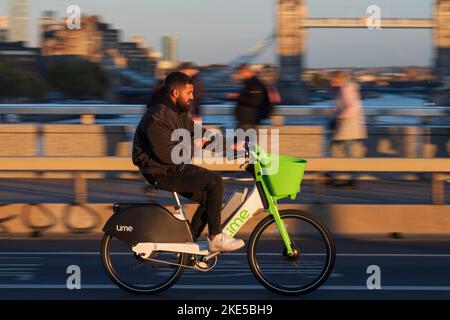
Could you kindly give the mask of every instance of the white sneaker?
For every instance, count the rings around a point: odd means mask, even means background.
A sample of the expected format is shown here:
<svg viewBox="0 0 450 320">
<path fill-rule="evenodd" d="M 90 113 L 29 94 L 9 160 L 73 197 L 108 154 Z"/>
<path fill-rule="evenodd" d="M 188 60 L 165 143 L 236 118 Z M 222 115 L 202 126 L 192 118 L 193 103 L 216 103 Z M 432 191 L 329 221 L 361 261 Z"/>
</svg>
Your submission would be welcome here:
<svg viewBox="0 0 450 320">
<path fill-rule="evenodd" d="M 245 242 L 242 240 L 233 238 L 222 232 L 214 237 L 212 241 L 208 236 L 209 251 L 214 252 L 219 251 L 224 252 L 229 252 L 237 250 L 245 246 Z"/>
</svg>

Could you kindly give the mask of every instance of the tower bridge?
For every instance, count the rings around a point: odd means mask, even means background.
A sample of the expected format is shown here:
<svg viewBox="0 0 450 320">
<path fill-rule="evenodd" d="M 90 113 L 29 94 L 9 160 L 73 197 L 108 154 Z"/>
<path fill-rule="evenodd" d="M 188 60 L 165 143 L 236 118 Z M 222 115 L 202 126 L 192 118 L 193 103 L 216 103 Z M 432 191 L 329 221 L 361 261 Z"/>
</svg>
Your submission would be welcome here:
<svg viewBox="0 0 450 320">
<path fill-rule="evenodd" d="M 359 18 L 308 18 L 306 0 L 278 0 L 277 7 L 277 52 L 280 66 L 279 79 L 279 86 L 285 104 L 305 102 L 305 97 L 300 96 L 298 92 L 305 92 L 300 77 L 303 70 L 304 53 L 307 41 L 307 29 L 314 28 L 367 28 L 367 17 Z M 434 57 L 433 69 L 437 79 L 441 81 L 450 79 L 450 0 L 436 0 L 434 4 L 433 19 L 380 19 L 380 28 L 408 29 L 433 29 Z"/>
</svg>

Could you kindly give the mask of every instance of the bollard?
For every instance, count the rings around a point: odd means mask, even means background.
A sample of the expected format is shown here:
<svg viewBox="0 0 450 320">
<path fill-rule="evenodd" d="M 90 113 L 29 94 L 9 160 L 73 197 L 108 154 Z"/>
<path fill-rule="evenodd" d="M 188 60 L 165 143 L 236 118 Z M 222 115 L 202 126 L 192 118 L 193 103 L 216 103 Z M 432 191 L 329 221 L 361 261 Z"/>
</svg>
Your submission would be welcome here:
<svg viewBox="0 0 450 320">
<path fill-rule="evenodd" d="M 82 114 L 84 115 L 80 115 L 80 120 L 81 124 L 88 125 L 96 124 L 95 123 L 95 115 L 87 114 Z"/>
<path fill-rule="evenodd" d="M 75 194 L 74 199 L 76 204 L 85 204 L 87 201 L 87 181 L 83 172 L 75 172 L 74 177 L 74 190 Z"/>
<path fill-rule="evenodd" d="M 433 173 L 432 176 L 432 203 L 438 205 L 443 205 L 444 203 L 444 175 L 440 173 Z"/>
</svg>

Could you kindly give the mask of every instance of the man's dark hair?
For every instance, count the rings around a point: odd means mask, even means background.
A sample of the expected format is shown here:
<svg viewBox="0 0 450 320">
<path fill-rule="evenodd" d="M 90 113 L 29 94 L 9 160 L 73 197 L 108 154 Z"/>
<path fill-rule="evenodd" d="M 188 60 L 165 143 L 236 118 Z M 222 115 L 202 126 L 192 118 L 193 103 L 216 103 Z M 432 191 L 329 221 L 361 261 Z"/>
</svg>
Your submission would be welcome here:
<svg viewBox="0 0 450 320">
<path fill-rule="evenodd" d="M 166 77 L 165 82 L 165 86 L 168 90 L 172 90 L 181 87 L 183 87 L 188 84 L 193 84 L 193 82 L 191 78 L 185 74 L 180 72 L 172 72 Z"/>
</svg>

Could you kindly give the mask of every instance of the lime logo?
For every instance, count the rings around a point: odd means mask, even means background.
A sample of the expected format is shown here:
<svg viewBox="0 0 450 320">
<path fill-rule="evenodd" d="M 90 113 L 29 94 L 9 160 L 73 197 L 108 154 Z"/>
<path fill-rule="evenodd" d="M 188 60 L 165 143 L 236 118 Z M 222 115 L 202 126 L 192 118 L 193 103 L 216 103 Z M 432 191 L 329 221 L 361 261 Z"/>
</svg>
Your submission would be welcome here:
<svg viewBox="0 0 450 320">
<path fill-rule="evenodd" d="M 236 232 L 236 229 L 240 229 L 238 228 L 248 219 L 249 215 L 248 210 L 244 210 L 239 213 L 239 214 L 229 225 L 226 229 L 232 237 Z"/>
<path fill-rule="evenodd" d="M 133 227 L 132 226 L 128 226 L 116 225 L 116 230 L 120 232 L 131 232 L 133 231 Z"/>
</svg>

